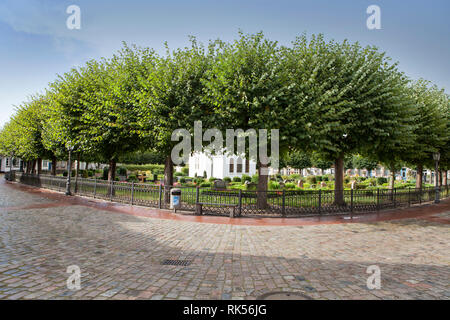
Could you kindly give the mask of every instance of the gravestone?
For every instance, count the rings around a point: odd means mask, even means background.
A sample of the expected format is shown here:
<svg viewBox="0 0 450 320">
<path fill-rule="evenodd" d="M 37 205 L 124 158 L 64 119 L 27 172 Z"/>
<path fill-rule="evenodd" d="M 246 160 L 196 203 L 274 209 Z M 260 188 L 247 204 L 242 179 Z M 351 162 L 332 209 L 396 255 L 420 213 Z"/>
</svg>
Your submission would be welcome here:
<svg viewBox="0 0 450 320">
<path fill-rule="evenodd" d="M 327 186 L 326 182 L 322 181 L 320 185 L 322 188 L 327 187 Z"/>
<path fill-rule="evenodd" d="M 299 180 L 297 185 L 299 188 L 303 188 L 303 180 Z"/>
<path fill-rule="evenodd" d="M 226 190 L 226 183 L 222 180 L 215 180 L 213 184 L 213 189 L 216 190 Z"/>
<path fill-rule="evenodd" d="M 356 181 L 352 181 L 351 184 L 351 189 L 356 189 L 357 182 Z"/>
</svg>

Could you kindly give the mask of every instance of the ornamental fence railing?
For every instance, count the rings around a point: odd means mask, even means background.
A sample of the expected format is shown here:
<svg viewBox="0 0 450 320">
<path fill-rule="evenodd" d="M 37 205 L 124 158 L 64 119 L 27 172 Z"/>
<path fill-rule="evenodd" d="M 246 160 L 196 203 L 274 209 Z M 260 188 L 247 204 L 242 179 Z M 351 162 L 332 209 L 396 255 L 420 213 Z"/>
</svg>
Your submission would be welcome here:
<svg viewBox="0 0 450 320">
<path fill-rule="evenodd" d="M 433 187 L 419 189 L 413 188 L 373 189 L 343 190 L 344 204 L 336 204 L 334 190 L 282 190 L 261 192 L 245 190 L 214 190 L 210 188 L 175 186 L 181 190 L 181 207 L 179 211 L 195 212 L 197 203 L 203 203 L 203 214 L 228 215 L 229 211 L 225 205 L 235 205 L 239 216 L 251 216 L 258 215 L 292 217 L 297 216 L 308 216 L 338 214 L 347 214 L 369 212 L 408 206 L 434 201 L 437 190 Z M 170 189 L 174 186 L 166 186 L 128 182 L 110 182 L 98 179 L 72 178 L 71 185 L 72 194 L 135 205 L 165 209 L 169 208 Z M 16 172 L 11 174 L 7 177 L 24 184 L 50 189 L 62 192 L 66 191 L 67 177 L 43 175 L 34 175 Z M 440 199 L 450 197 L 450 187 L 447 185 L 440 187 L 439 192 Z"/>
</svg>

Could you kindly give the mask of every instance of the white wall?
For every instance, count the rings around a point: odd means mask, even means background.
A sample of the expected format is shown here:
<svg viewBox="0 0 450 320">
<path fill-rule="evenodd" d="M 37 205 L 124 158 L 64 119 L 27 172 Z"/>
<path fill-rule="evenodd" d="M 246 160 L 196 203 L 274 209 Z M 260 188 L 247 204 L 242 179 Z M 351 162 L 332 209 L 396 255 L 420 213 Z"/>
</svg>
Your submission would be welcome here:
<svg viewBox="0 0 450 320">
<path fill-rule="evenodd" d="M 256 161 L 250 161 L 249 166 L 249 172 L 247 173 L 245 169 L 245 159 L 242 159 L 242 172 L 238 173 L 237 170 L 237 164 L 238 156 L 233 156 L 219 155 L 209 156 L 204 153 L 199 154 L 197 153 L 189 157 L 189 176 L 194 177 L 197 173 L 197 176 L 203 176 L 203 173 L 206 171 L 207 178 L 213 177 L 221 179 L 225 177 L 241 177 L 245 174 L 250 175 L 250 176 L 256 174 Z M 229 172 L 230 167 L 229 165 L 232 158 L 234 162 L 233 172 Z"/>
</svg>

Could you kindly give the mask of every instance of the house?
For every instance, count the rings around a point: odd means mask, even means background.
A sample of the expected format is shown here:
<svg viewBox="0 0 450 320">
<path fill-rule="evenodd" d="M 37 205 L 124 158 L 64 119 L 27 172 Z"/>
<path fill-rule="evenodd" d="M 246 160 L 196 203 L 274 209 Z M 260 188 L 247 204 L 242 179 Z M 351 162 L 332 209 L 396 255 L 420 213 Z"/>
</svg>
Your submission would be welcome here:
<svg viewBox="0 0 450 320">
<path fill-rule="evenodd" d="M 236 177 L 241 177 L 245 174 L 251 176 L 257 173 L 256 168 L 256 162 L 254 161 L 239 157 L 235 155 L 231 156 L 225 154 L 213 155 L 206 153 L 195 153 L 189 157 L 189 176 L 192 177 L 198 176 L 210 178 L 212 177 L 220 179 L 227 177 L 233 178 Z"/>
<path fill-rule="evenodd" d="M 8 172 L 11 170 L 11 159 L 10 157 L 6 157 L 0 156 L 0 171 L 1 173 Z M 20 159 L 16 158 L 12 158 L 12 170 L 20 170 L 20 168 L 23 168 L 23 161 Z"/>
</svg>

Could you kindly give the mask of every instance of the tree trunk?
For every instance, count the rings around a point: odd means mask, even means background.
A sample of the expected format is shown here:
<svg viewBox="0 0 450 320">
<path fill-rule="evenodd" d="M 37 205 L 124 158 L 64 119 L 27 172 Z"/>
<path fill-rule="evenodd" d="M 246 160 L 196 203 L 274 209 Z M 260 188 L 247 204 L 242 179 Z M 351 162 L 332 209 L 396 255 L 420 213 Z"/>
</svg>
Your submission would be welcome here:
<svg viewBox="0 0 450 320">
<path fill-rule="evenodd" d="M 36 160 L 33 160 L 32 163 L 31 170 L 31 174 L 36 174 Z"/>
<path fill-rule="evenodd" d="M 170 189 L 172 185 L 173 187 L 173 174 L 174 168 L 171 156 L 167 156 L 165 161 L 164 176 L 164 193 L 165 203 L 170 203 Z"/>
<path fill-rule="evenodd" d="M 344 206 L 345 204 L 344 193 L 344 157 L 345 156 L 341 155 L 335 160 L 335 176 L 334 193 L 335 199 L 334 204 L 340 206 Z"/>
<path fill-rule="evenodd" d="M 77 162 L 75 174 L 75 181 L 74 192 L 77 193 L 78 189 L 78 178 L 80 166 L 80 156 L 78 153 L 77 158 Z"/>
<path fill-rule="evenodd" d="M 444 172 L 440 171 L 439 172 L 439 176 L 438 174 L 439 182 L 439 186 L 442 187 L 442 173 Z"/>
<path fill-rule="evenodd" d="M 448 172 L 447 171 L 443 171 L 443 177 L 442 182 L 443 186 L 447 186 L 448 182 L 447 181 L 447 176 Z"/>
<path fill-rule="evenodd" d="M 108 182 L 112 182 L 115 181 L 116 167 L 116 161 L 114 160 L 110 160 L 109 163 L 108 180 Z"/>
<path fill-rule="evenodd" d="M 393 190 L 395 185 L 395 167 L 392 165 L 390 169 L 390 174 L 389 189 Z"/>
<path fill-rule="evenodd" d="M 266 209 L 268 205 L 267 206 L 267 201 L 268 179 L 268 168 L 267 164 L 261 164 L 260 162 L 258 170 L 258 175 L 257 196 L 257 208 L 260 209 Z"/>
<path fill-rule="evenodd" d="M 56 176 L 56 172 L 57 160 L 55 156 L 53 156 L 52 159 L 52 169 L 51 174 L 52 176 Z"/>
<path fill-rule="evenodd" d="M 115 180 L 116 168 L 116 161 L 115 159 L 111 159 L 109 162 L 108 179 L 109 185 L 108 189 L 108 194 L 112 196 L 115 194 L 114 189 L 115 188 L 111 188 L 111 187 Z"/>
<path fill-rule="evenodd" d="M 416 187 L 417 189 L 421 189 L 422 188 L 423 180 L 423 166 L 424 165 L 420 164 L 417 166 L 416 183 Z"/>
<path fill-rule="evenodd" d="M 42 172 L 42 160 L 43 159 L 39 158 L 37 160 L 37 173 L 39 176 Z"/>
</svg>

